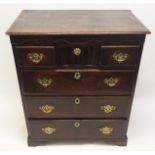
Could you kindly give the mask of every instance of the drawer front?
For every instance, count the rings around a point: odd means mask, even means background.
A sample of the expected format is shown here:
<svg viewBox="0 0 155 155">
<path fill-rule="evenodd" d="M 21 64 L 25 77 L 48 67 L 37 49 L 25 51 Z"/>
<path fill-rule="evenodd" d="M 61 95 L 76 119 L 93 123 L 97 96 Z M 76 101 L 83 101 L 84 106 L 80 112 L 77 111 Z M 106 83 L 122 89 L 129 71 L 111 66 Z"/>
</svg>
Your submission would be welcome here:
<svg viewBox="0 0 155 155">
<path fill-rule="evenodd" d="M 14 51 L 15 51 L 16 61 L 18 66 L 34 67 L 38 67 L 47 66 L 55 65 L 55 47 L 53 46 L 15 46 Z"/>
<path fill-rule="evenodd" d="M 119 118 L 121 117 L 123 118 L 128 117 L 130 107 L 132 98 L 129 96 L 115 96 L 95 97 L 80 97 L 74 96 L 76 97 L 24 97 L 25 106 L 27 107 L 28 117 L 31 118 L 82 118 L 106 118 L 115 117 Z"/>
<path fill-rule="evenodd" d="M 99 55 L 99 51 L 95 43 L 74 43 L 68 42 L 70 43 L 58 43 L 56 47 L 56 61 L 58 66 L 64 66 L 64 67 L 69 65 L 76 66 L 82 65 L 89 66 L 96 66 L 98 62 L 98 60 L 97 56 Z"/>
<path fill-rule="evenodd" d="M 126 134 L 127 125 L 127 121 L 125 120 L 29 120 L 30 128 L 30 137 L 35 138 L 47 138 L 60 139 L 64 138 L 69 139 L 84 139 L 91 138 L 95 139 L 110 138 L 124 138 Z"/>
<path fill-rule="evenodd" d="M 111 66 L 115 67 L 113 66 L 119 67 L 119 66 L 123 67 L 128 66 L 135 66 L 139 64 L 141 53 L 142 48 L 138 45 L 129 45 L 127 46 L 123 45 L 121 46 L 101 46 L 101 66 Z"/>
<path fill-rule="evenodd" d="M 77 71 L 73 70 L 59 70 L 47 71 L 49 70 L 40 71 L 34 70 L 36 71 L 25 71 L 21 72 L 23 89 L 24 94 L 43 94 L 48 95 L 46 94 L 55 95 L 116 95 L 129 94 L 132 92 L 135 81 L 135 72 L 131 70 L 132 71 L 122 71 L 118 70 L 116 71 L 108 70 L 104 71 L 98 70 L 86 70 L 88 71 L 80 70 Z"/>
<path fill-rule="evenodd" d="M 132 98 L 129 96 L 114 96 L 94 97 L 80 97 L 74 96 L 76 97 L 24 97 L 25 106 L 27 107 L 27 111 L 29 119 L 30 118 L 110 118 L 115 117 L 119 118 L 128 117 Z"/>
</svg>

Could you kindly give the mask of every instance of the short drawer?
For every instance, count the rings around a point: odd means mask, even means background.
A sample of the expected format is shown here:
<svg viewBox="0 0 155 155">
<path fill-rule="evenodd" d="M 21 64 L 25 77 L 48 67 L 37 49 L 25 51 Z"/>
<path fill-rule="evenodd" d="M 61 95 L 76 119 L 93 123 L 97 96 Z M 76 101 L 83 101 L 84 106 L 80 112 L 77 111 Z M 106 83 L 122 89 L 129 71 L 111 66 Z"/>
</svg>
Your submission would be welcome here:
<svg viewBox="0 0 155 155">
<path fill-rule="evenodd" d="M 47 70 L 36 70 L 32 71 L 22 71 L 21 73 L 22 83 L 23 87 L 22 87 L 24 94 L 43 94 L 48 95 L 46 94 L 55 95 L 119 95 L 130 94 L 132 91 L 134 87 L 135 81 L 135 71 L 131 70 L 122 71 L 118 70 L 64 70 L 55 70 L 51 71 Z"/>
<path fill-rule="evenodd" d="M 139 63 L 142 49 L 140 45 L 119 45 L 115 46 L 101 46 L 101 53 L 100 62 L 101 66 L 113 66 L 119 67 L 119 66 L 123 67 L 128 66 L 137 66 Z"/>
<path fill-rule="evenodd" d="M 114 96 L 94 97 L 89 96 L 85 97 L 81 97 L 74 96 L 76 97 L 24 97 L 24 101 L 25 105 L 27 108 L 28 117 L 31 118 L 113 118 L 126 118 L 128 117 L 132 98 L 129 96 Z"/>
<path fill-rule="evenodd" d="M 127 121 L 125 120 L 29 120 L 28 122 L 30 125 L 30 137 L 33 138 L 41 138 L 64 139 L 62 138 L 71 139 L 84 139 L 91 138 L 95 139 L 112 138 L 124 138 L 126 135 L 127 125 Z"/>
<path fill-rule="evenodd" d="M 29 67 L 35 67 L 48 66 L 55 65 L 56 61 L 55 63 L 55 47 L 53 46 L 15 46 L 14 49 L 16 60 L 18 66 Z"/>
<path fill-rule="evenodd" d="M 99 49 L 95 43 L 90 42 L 78 43 L 74 43 L 65 41 L 61 43 L 58 42 L 56 48 L 56 61 L 58 66 L 64 67 L 69 65 L 72 66 L 94 66 L 98 65 L 98 61 Z"/>
</svg>

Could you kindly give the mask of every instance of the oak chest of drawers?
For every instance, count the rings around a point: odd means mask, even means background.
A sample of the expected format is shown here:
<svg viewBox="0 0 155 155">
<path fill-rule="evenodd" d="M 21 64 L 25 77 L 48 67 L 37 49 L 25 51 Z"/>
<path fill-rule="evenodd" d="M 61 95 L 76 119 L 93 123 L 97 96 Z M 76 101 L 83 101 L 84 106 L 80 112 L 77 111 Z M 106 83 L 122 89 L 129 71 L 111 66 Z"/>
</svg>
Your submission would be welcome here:
<svg viewBox="0 0 155 155">
<path fill-rule="evenodd" d="M 31 146 L 43 144 L 50 142 L 105 142 L 118 145 L 126 145 L 127 139 L 127 130 L 137 76 L 139 66 L 145 37 L 149 30 L 137 20 L 135 16 L 129 10 L 109 11 L 32 11 L 26 10 L 22 12 L 10 28 L 7 33 L 10 37 L 14 54 L 17 71 L 21 93 L 25 115 L 28 133 L 28 144 Z"/>
</svg>

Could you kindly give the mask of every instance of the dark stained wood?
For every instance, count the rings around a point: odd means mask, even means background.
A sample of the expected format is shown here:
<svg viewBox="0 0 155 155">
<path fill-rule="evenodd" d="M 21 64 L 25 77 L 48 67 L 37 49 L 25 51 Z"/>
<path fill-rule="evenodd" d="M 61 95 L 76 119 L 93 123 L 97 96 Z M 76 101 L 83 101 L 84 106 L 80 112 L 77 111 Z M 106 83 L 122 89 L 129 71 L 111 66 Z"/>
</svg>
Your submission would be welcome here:
<svg viewBox="0 0 155 155">
<path fill-rule="evenodd" d="M 49 70 L 38 71 L 34 70 L 36 71 L 25 71 L 21 72 L 21 77 L 23 85 L 22 89 L 23 93 L 29 95 L 33 94 L 38 95 L 91 95 L 129 95 L 132 93 L 134 84 L 135 84 L 135 74 L 134 70 L 120 71 L 122 70 L 102 70 L 59 70 L 47 71 Z M 52 79 L 52 83 L 47 87 L 46 88 L 41 85 L 38 83 L 38 79 L 42 79 L 43 78 Z M 111 87 L 110 87 L 103 81 L 107 78 L 108 79 L 112 77 L 113 78 L 118 78 L 118 81 L 115 86 Z M 75 79 L 75 75 L 76 73 L 80 73 L 80 79 L 78 80 Z"/>
<path fill-rule="evenodd" d="M 51 139 L 53 138 L 49 139 L 50 138 L 46 139 L 41 138 L 41 139 L 36 138 L 28 137 L 28 145 L 31 146 L 36 146 L 43 145 L 45 146 L 51 144 L 63 144 L 64 146 L 64 142 L 66 144 L 106 144 L 111 145 L 126 146 L 127 144 L 127 138 L 126 136 L 122 138 L 111 138 L 97 139 L 91 138 L 93 139 L 87 138 L 89 139 L 76 139 L 76 142 L 74 138 L 72 139 L 67 139 L 61 138 L 63 139 Z"/>
<path fill-rule="evenodd" d="M 14 51 L 17 58 L 17 63 L 19 67 L 49 67 L 53 68 L 62 67 L 62 68 L 69 67 L 77 67 L 83 66 L 95 68 L 101 67 L 133 67 L 137 66 L 140 59 L 141 54 L 142 50 L 142 46 L 138 45 L 111 45 L 113 46 L 105 45 L 99 45 L 101 44 L 96 41 L 92 41 L 94 42 L 89 41 L 86 43 L 74 43 L 67 41 L 56 41 L 57 43 L 52 46 L 14 46 Z M 29 53 L 33 53 L 42 54 L 44 55 L 43 59 L 38 63 L 37 64 L 33 62 L 28 59 L 28 55 Z M 114 60 L 113 55 L 115 53 L 120 53 L 120 52 L 128 55 L 127 59 L 124 62 L 120 63 Z M 81 55 L 75 55 L 74 53 L 74 49 L 78 47 L 81 51 Z"/>
<path fill-rule="evenodd" d="M 30 137 L 35 138 L 42 138 L 49 139 L 47 138 L 60 139 L 58 138 L 63 139 L 86 139 L 91 138 L 89 139 L 95 138 L 93 139 L 120 138 L 124 138 L 126 134 L 127 126 L 127 121 L 125 120 L 102 120 L 95 120 L 97 119 L 89 120 L 81 119 L 83 120 L 74 119 L 76 120 L 29 120 L 31 130 L 30 135 Z M 53 134 L 47 134 L 41 129 L 48 127 L 56 129 L 54 133 L 53 131 Z M 112 131 L 108 134 L 103 134 L 100 130 L 100 128 L 104 128 L 105 127 L 112 128 Z M 79 127 L 75 127 L 75 123 L 79 123 Z"/>
<path fill-rule="evenodd" d="M 47 10 L 24 10 L 18 17 L 16 20 L 7 32 L 7 34 L 12 35 L 52 35 L 56 34 L 57 35 L 69 34 L 73 35 L 78 34 L 143 34 L 150 33 L 148 29 L 133 15 L 131 11 L 127 10 L 86 10 L 67 10 L 62 11 L 62 10 L 55 11 L 55 10 L 51 11 Z"/>
<path fill-rule="evenodd" d="M 55 63 L 55 47 L 53 46 L 16 46 L 15 49 L 15 53 L 17 58 L 17 62 L 18 66 L 33 67 L 50 66 L 55 65 L 56 61 Z M 30 59 L 29 59 L 28 55 L 31 54 L 33 54 L 36 53 L 40 55 L 41 53 L 43 56 L 43 58 L 39 61 L 41 62 L 36 63 L 34 62 Z"/>
<path fill-rule="evenodd" d="M 89 41 L 85 43 L 76 43 L 65 41 L 59 41 L 57 42 L 56 51 L 56 62 L 58 66 L 74 65 L 80 65 L 84 66 L 85 65 L 94 66 L 98 65 L 98 61 L 99 51 L 100 53 L 99 49 L 98 42 L 93 41 Z M 74 51 L 77 48 L 81 50 L 81 51 L 80 55 L 76 55 L 75 56 Z"/>
<path fill-rule="evenodd" d="M 27 108 L 28 116 L 28 118 L 79 118 L 127 118 L 128 116 L 132 98 L 129 96 L 102 96 L 97 97 L 87 96 L 80 96 L 68 97 L 64 96 L 66 97 L 24 97 L 24 102 Z M 54 107 L 54 109 L 50 112 L 44 111 L 39 107 L 45 107 L 47 106 L 45 105 Z M 110 111 L 108 111 L 108 105 L 114 107 L 114 109 Z M 81 101 L 78 105 L 76 102 L 77 98 Z M 105 109 L 102 108 L 105 106 Z"/>
<path fill-rule="evenodd" d="M 109 66 L 118 67 L 122 66 L 120 67 L 125 67 L 130 66 L 130 67 L 138 65 L 140 60 L 141 52 L 141 47 L 138 45 L 132 45 L 128 46 L 130 45 L 124 46 L 126 45 L 122 45 L 118 46 L 101 46 L 101 58 L 100 56 L 101 61 L 100 62 L 102 66 Z M 126 60 L 125 60 L 120 63 L 114 59 L 113 55 L 116 53 L 117 54 L 121 53 L 125 55 L 127 55 L 127 56 Z"/>
<path fill-rule="evenodd" d="M 78 142 L 82 143 L 93 142 L 105 143 L 123 146 L 127 145 L 127 131 L 130 114 L 141 56 L 146 34 L 151 32 L 128 10 L 108 10 L 104 11 L 100 10 L 96 11 L 91 10 L 85 11 L 78 10 L 74 11 L 53 11 L 25 10 L 19 16 L 7 32 L 10 37 L 11 44 L 12 44 L 16 67 L 23 105 L 28 133 L 28 146 L 45 145 L 50 143 L 73 142 Z M 119 64 L 113 58 L 113 53 L 120 51 L 124 54 L 127 53 L 128 57 L 125 61 Z M 37 64 L 32 62 L 27 56 L 30 53 L 44 54 L 43 59 Z M 52 82 L 50 86 L 44 88 L 39 84 L 37 79 L 45 77 L 52 78 Z M 104 79 L 109 77 L 118 78 L 116 86 L 110 87 L 105 84 Z M 109 134 L 101 134 L 99 127 L 110 127 L 114 130 Z M 50 127 L 57 129 L 53 134 L 45 134 L 41 128 Z M 46 105 L 54 107 L 53 111 L 49 113 L 42 112 L 41 107 Z M 102 108 L 107 105 L 114 106 L 115 110 L 107 114 Z M 73 52 L 74 48 L 80 48 L 82 52 L 78 57 Z M 78 81 L 74 77 L 76 72 L 79 72 L 81 76 Z M 79 104 L 74 103 L 76 98 L 79 98 L 80 102 Z M 81 125 L 77 128 L 75 126 L 75 121 Z"/>
<path fill-rule="evenodd" d="M 61 45 L 62 43 L 75 44 L 90 44 L 88 43 L 95 44 L 93 43 L 97 44 L 97 42 L 100 46 L 105 45 L 143 45 L 145 39 L 145 35 L 144 34 L 140 34 L 136 35 L 137 34 L 119 35 L 121 34 L 115 35 L 103 35 L 99 34 L 101 35 L 47 35 L 49 36 L 43 35 L 39 35 L 35 36 L 31 35 L 23 36 L 10 36 L 11 42 L 14 45 L 18 44 L 16 45 L 34 46 L 34 45 L 41 46 L 47 46 L 51 45 L 51 46 L 55 45 L 59 46 L 59 44 Z"/>
</svg>

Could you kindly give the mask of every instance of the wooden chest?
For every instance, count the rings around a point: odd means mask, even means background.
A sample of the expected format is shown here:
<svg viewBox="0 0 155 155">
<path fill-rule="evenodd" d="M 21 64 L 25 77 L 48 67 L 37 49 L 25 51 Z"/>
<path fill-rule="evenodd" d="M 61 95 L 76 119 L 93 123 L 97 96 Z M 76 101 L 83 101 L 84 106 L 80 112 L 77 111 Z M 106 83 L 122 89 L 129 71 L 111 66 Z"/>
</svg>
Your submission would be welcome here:
<svg viewBox="0 0 155 155">
<path fill-rule="evenodd" d="M 10 37 L 14 55 L 17 71 L 21 93 L 25 115 L 28 133 L 28 144 L 31 146 L 45 144 L 49 142 L 105 142 L 118 145 L 126 145 L 127 141 L 127 130 L 132 102 L 134 94 L 135 87 L 143 46 L 146 34 L 150 33 L 148 29 L 138 21 L 136 17 L 129 10 L 109 11 L 34 11 L 25 10 L 19 16 L 7 32 Z"/>
</svg>

